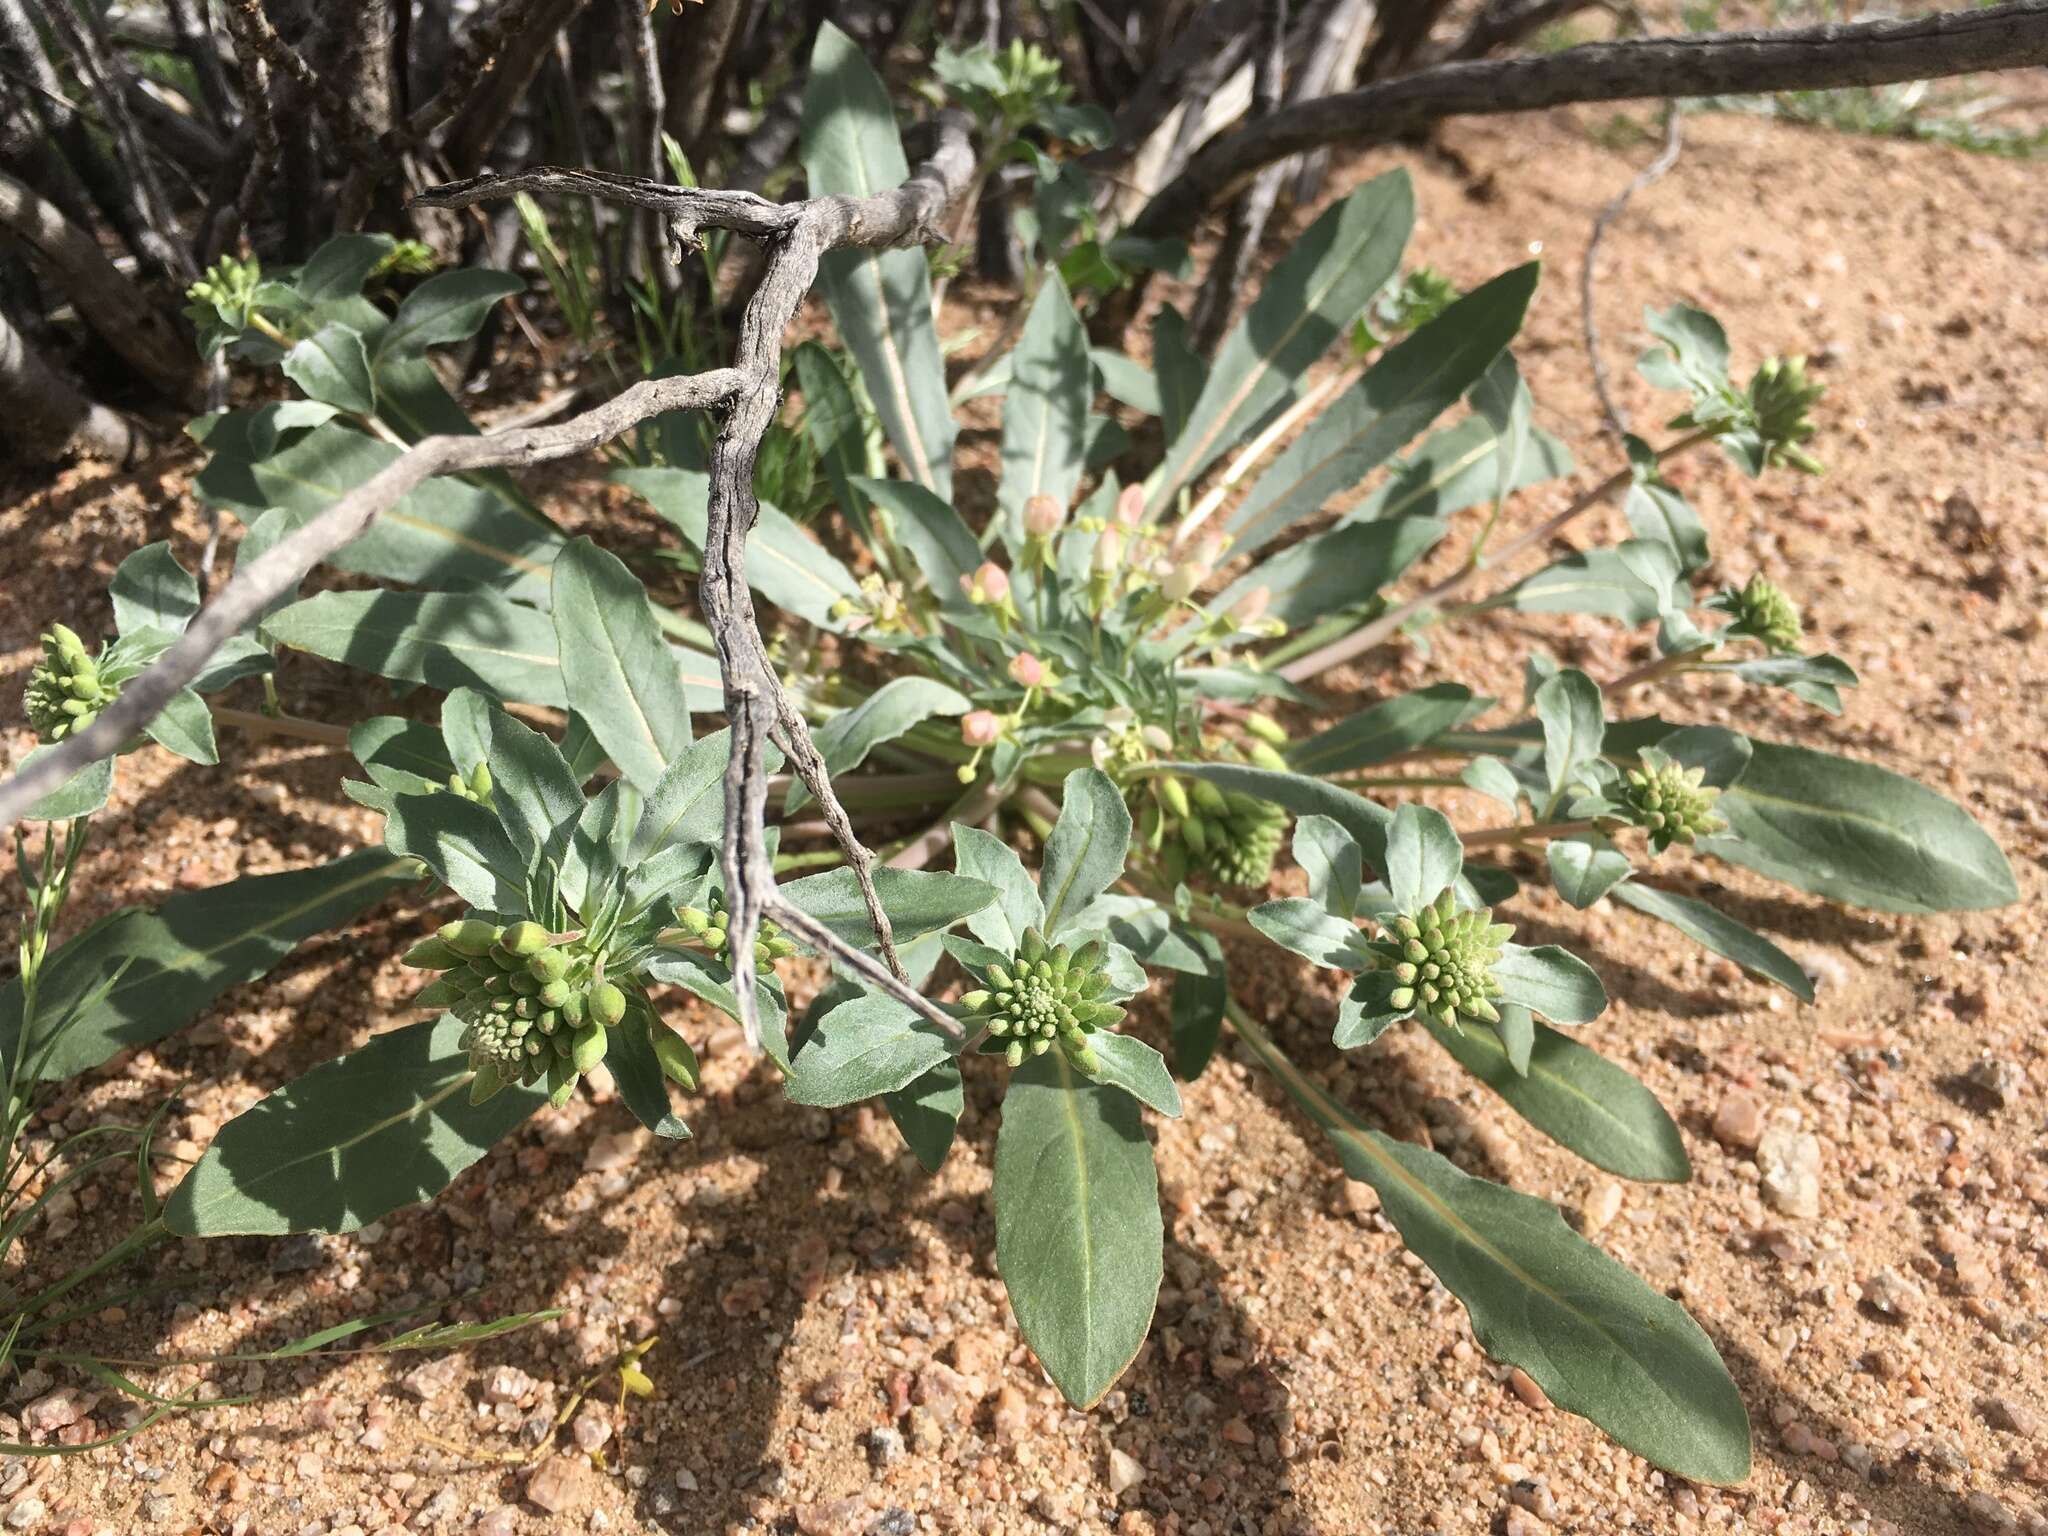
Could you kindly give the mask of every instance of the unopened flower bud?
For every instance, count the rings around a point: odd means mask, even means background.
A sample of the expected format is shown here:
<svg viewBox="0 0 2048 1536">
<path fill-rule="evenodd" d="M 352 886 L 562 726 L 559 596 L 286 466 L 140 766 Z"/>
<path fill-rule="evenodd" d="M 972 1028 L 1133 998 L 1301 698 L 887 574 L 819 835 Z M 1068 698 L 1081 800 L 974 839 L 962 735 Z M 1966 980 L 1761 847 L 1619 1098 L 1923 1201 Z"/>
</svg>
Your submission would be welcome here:
<svg viewBox="0 0 2048 1536">
<path fill-rule="evenodd" d="M 976 710 L 966 715 L 961 722 L 961 734 L 963 742 L 969 747 L 984 748 L 992 745 L 1000 738 L 1001 726 L 999 718 L 990 710 Z"/>
<path fill-rule="evenodd" d="M 1139 526 L 1143 520 L 1146 497 L 1142 485 L 1134 484 L 1124 488 L 1119 495 L 1113 516 L 1116 524 L 1127 529 L 1133 529 Z"/>
<path fill-rule="evenodd" d="M 1009 663 L 1008 672 L 1013 681 L 1026 688 L 1036 688 L 1043 684 L 1048 674 L 1046 666 L 1033 652 L 1023 652 L 1013 657 Z"/>
<path fill-rule="evenodd" d="M 1092 569 L 1096 574 L 1105 576 L 1114 574 L 1122 567 L 1124 556 L 1124 538 L 1115 526 L 1104 529 L 1098 537 L 1092 556 Z"/>
<path fill-rule="evenodd" d="M 1259 739 L 1276 746 L 1284 746 L 1289 740 L 1284 728 L 1270 716 L 1260 711 L 1250 711 L 1244 718 L 1245 729 Z"/>
<path fill-rule="evenodd" d="M 1060 530 L 1065 520 L 1065 509 L 1057 498 L 1045 493 L 1036 493 L 1027 499 L 1023 512 L 1023 526 L 1028 536 L 1040 539 L 1050 538 Z"/>
</svg>

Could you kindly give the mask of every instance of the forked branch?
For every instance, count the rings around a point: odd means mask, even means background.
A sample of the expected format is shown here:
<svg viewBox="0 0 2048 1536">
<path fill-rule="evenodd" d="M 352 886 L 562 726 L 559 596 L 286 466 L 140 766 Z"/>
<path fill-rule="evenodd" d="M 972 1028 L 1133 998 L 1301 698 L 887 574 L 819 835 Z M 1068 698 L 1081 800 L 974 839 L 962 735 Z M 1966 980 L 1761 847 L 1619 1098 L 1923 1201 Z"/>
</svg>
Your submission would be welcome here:
<svg viewBox="0 0 2048 1536">
<path fill-rule="evenodd" d="M 717 646 L 733 745 L 725 782 L 726 821 L 723 855 L 736 991 L 749 1035 L 759 1039 L 751 956 L 762 919 L 773 916 L 944 1028 L 958 1028 L 906 983 L 870 872 L 874 856 L 855 836 L 800 714 L 784 693 L 767 658 L 745 574 L 745 541 L 759 514 L 752 486 L 756 453 L 779 407 L 781 338 L 814 281 L 822 254 L 841 247 L 887 247 L 937 240 L 941 216 L 973 172 L 965 116 L 942 114 L 937 151 L 901 187 L 866 198 L 824 196 L 781 207 L 744 193 L 707 193 L 582 171 L 540 171 L 514 177 L 482 177 L 430 191 L 419 200 L 438 206 L 459 206 L 525 189 L 572 192 L 657 209 L 677 242 L 690 243 L 703 228 L 724 228 L 760 241 L 769 253 L 763 276 L 745 311 L 735 366 L 683 378 L 641 382 L 606 404 L 560 424 L 475 437 L 431 437 L 420 442 L 237 574 L 154 665 L 134 679 L 86 731 L 70 738 L 0 786 L 0 829 L 13 824 L 40 798 L 86 765 L 126 744 L 204 669 L 215 652 L 318 564 L 368 531 L 379 516 L 431 476 L 540 462 L 590 450 L 664 411 L 722 406 L 727 412 L 714 450 L 700 599 Z M 763 835 L 768 791 L 764 750 L 771 735 L 780 742 L 822 810 L 859 880 L 887 969 L 780 903 Z"/>
</svg>

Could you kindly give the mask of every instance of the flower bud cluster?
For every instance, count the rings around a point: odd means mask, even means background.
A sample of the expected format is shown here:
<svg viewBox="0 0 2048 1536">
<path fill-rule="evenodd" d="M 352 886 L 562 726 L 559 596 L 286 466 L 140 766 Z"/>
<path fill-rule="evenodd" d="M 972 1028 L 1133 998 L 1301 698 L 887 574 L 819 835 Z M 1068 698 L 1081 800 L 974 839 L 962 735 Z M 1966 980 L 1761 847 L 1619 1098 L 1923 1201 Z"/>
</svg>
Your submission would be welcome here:
<svg viewBox="0 0 2048 1536">
<path fill-rule="evenodd" d="M 729 912 L 719 896 L 709 898 L 708 908 L 684 907 L 677 914 L 678 924 L 689 941 L 700 945 L 714 955 L 726 955 L 729 948 Z M 782 935 L 778 925 L 766 920 L 760 926 L 753 946 L 756 967 L 768 967 L 778 960 L 796 953 L 797 944 Z"/>
<path fill-rule="evenodd" d="M 23 698 L 24 712 L 43 743 L 55 743 L 90 726 L 100 712 L 118 696 L 119 687 L 102 673 L 105 650 L 95 659 L 75 632 L 63 624 L 56 624 L 40 638 L 43 656 L 32 671 Z"/>
<path fill-rule="evenodd" d="M 493 778 L 488 763 L 480 761 L 466 777 L 458 772 L 452 772 L 447 779 L 447 789 L 459 797 L 481 805 L 488 809 L 495 809 L 492 798 Z"/>
<path fill-rule="evenodd" d="M 406 966 L 443 973 L 414 998 L 415 1006 L 448 1009 L 469 1026 L 462 1041 L 477 1071 L 491 1066 L 502 1080 L 534 1081 L 548 1073 L 558 1058 L 579 1073 L 591 1070 L 605 1055 L 608 1029 L 624 1019 L 627 998 L 621 988 L 605 980 L 586 951 L 529 920 L 503 926 L 473 914 L 443 926 L 436 935 L 414 946 L 402 959 Z"/>
<path fill-rule="evenodd" d="M 1090 1033 L 1116 1024 L 1126 1013 L 1122 1005 L 1099 1000 L 1110 983 L 1101 943 L 1093 940 L 1071 951 L 1067 945 L 1049 945 L 1035 927 L 1024 930 L 1017 955 L 1010 961 L 987 967 L 986 988 L 969 992 L 960 999 L 968 1023 L 985 1027 L 990 1038 L 1004 1043 L 1006 1057 L 1012 1068 L 1057 1044 L 1079 1070 L 1092 1074 L 1100 1070 L 1100 1059 L 1087 1040 Z"/>
<path fill-rule="evenodd" d="M 1397 1012 L 1416 1012 L 1454 1027 L 1460 1015 L 1493 1024 L 1500 1019 L 1494 1000 L 1505 990 L 1493 973 L 1513 925 L 1492 923 L 1490 910 L 1457 911 L 1450 887 L 1414 916 L 1403 915 L 1385 920 L 1384 937 L 1366 942 L 1379 970 L 1391 973 L 1397 985 L 1387 1002 Z"/>
<path fill-rule="evenodd" d="M 830 615 L 833 620 L 843 624 L 850 634 L 870 629 L 881 636 L 916 633 L 913 615 L 901 582 L 887 580 L 877 573 L 871 573 L 861 579 L 857 597 L 843 597 L 831 604 Z"/>
<path fill-rule="evenodd" d="M 1698 838 L 1725 830 L 1727 822 L 1712 810 L 1720 791 L 1703 783 L 1704 769 L 1697 767 L 1688 768 L 1654 749 L 1644 752 L 1642 767 L 1628 770 L 1620 787 L 1620 798 L 1632 823 L 1647 830 L 1652 847 L 1659 852 L 1676 842 L 1690 847 Z"/>
<path fill-rule="evenodd" d="M 1184 780 L 1163 774 L 1149 781 L 1154 793 L 1141 814 L 1141 835 L 1158 852 L 1167 876 L 1177 883 L 1193 871 L 1203 872 L 1220 883 L 1255 888 L 1266 886 L 1286 835 L 1288 816 L 1282 808 L 1243 792 L 1223 789 L 1205 779 Z"/>
<path fill-rule="evenodd" d="M 1753 375 L 1747 390 L 1748 406 L 1761 439 L 1766 464 L 1786 464 L 1810 474 L 1821 474 L 1824 466 L 1805 451 L 1802 445 L 1814 438 L 1817 429 L 1806 414 L 1825 392 L 1825 385 L 1808 380 L 1803 355 L 1766 358 Z"/>
<path fill-rule="evenodd" d="M 1743 588 L 1725 591 L 1717 596 L 1709 606 L 1734 615 L 1729 631 L 1755 639 L 1777 652 L 1796 652 L 1803 639 L 1803 621 L 1798 607 L 1784 590 L 1759 572 L 1752 575 Z"/>
</svg>

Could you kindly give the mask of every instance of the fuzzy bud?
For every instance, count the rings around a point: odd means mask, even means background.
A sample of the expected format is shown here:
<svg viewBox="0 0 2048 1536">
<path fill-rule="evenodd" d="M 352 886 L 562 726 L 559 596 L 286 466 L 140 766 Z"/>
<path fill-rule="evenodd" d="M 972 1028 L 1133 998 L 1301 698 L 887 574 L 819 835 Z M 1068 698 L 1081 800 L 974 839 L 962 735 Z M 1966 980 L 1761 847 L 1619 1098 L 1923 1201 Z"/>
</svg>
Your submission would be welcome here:
<svg viewBox="0 0 2048 1536">
<path fill-rule="evenodd" d="M 1037 688 L 1045 683 L 1049 675 L 1049 669 L 1034 653 L 1024 652 L 1012 657 L 1008 667 L 1009 677 L 1019 685 L 1028 688 Z"/>
<path fill-rule="evenodd" d="M 1065 521 L 1065 509 L 1057 498 L 1045 493 L 1036 493 L 1027 499 L 1023 512 L 1023 526 L 1027 535 L 1036 539 L 1048 539 L 1059 532 Z"/>
<path fill-rule="evenodd" d="M 978 749 L 992 746 L 999 739 L 1001 732 L 1001 722 L 993 712 L 988 710 L 976 710 L 963 717 L 961 724 L 961 736 L 965 745 Z"/>
</svg>

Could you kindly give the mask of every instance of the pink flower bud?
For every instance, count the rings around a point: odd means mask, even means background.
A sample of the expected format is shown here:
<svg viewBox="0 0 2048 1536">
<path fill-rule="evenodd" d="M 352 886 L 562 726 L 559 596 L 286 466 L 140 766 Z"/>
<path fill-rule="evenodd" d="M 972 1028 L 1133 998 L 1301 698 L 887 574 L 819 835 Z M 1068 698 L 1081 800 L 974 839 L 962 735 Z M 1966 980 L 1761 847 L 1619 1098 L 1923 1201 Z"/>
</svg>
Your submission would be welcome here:
<svg viewBox="0 0 2048 1536">
<path fill-rule="evenodd" d="M 1008 669 L 1010 677 L 1018 684 L 1027 688 L 1035 688 L 1045 680 L 1047 670 L 1043 662 L 1033 653 L 1023 652 L 1012 658 Z"/>
<path fill-rule="evenodd" d="M 992 562 L 984 562 L 973 574 L 974 584 L 986 602 L 999 604 L 1009 597 L 1010 584 L 1007 572 Z"/>
<path fill-rule="evenodd" d="M 1117 526 L 1109 526 L 1098 535 L 1092 558 L 1092 568 L 1098 575 L 1109 575 L 1116 573 L 1122 567 L 1124 556 L 1124 539 Z"/>
<path fill-rule="evenodd" d="M 983 748 L 993 745 L 1000 737 L 1001 723 L 996 714 L 987 710 L 977 710 L 966 715 L 961 722 L 961 734 L 963 742 L 970 747 Z"/>
<path fill-rule="evenodd" d="M 1023 511 L 1023 524 L 1027 534 L 1038 539 L 1050 538 L 1060 530 L 1065 520 L 1065 510 L 1057 498 L 1045 493 L 1037 493 L 1028 498 Z"/>
<path fill-rule="evenodd" d="M 1120 494 L 1115 508 L 1114 521 L 1125 528 L 1137 528 L 1144 517 L 1145 493 L 1141 485 L 1134 484 L 1124 488 Z"/>
</svg>

